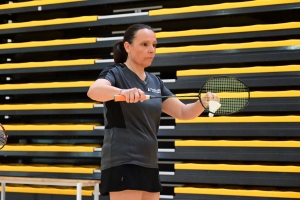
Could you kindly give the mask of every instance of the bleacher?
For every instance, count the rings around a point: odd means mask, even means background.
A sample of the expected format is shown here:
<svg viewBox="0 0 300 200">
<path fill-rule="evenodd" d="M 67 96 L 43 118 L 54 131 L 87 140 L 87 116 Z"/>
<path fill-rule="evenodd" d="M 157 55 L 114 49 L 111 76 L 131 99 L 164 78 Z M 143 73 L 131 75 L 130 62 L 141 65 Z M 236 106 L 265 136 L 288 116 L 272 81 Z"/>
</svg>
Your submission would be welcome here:
<svg viewBox="0 0 300 200">
<path fill-rule="evenodd" d="M 204 199 L 249 200 L 281 200 L 300 199 L 300 33 L 300 0 L 216 0 L 212 1 L 178 0 L 21 0 L 7 1 L 0 4 L 0 121 L 5 127 L 9 136 L 7 145 L 0 152 L 0 176 L 94 180 L 101 180 L 101 148 L 103 141 L 103 103 L 91 101 L 86 94 L 89 87 L 96 79 L 103 68 L 113 63 L 112 50 L 113 44 L 121 39 L 126 28 L 133 23 L 144 23 L 150 25 L 156 33 L 158 44 L 156 58 L 147 70 L 161 77 L 167 87 L 176 95 L 197 94 L 202 84 L 211 76 L 226 75 L 237 77 L 248 85 L 251 93 L 250 103 L 242 112 L 229 116 L 216 116 L 210 119 L 205 112 L 195 119 L 186 121 L 174 119 L 166 114 L 162 113 L 158 136 L 159 145 L 158 153 L 160 172 L 163 190 L 159 199 L 194 200 Z M 48 199 L 66 200 L 75 199 L 76 187 L 17 184 L 6 184 L 6 200 L 19 199 L 33 200 Z M 83 187 L 82 194 L 85 200 L 93 199 L 93 187 Z M 196 98 L 178 97 L 185 103 L 194 102 Z M 109 199 L 100 196 L 100 200 Z"/>
</svg>

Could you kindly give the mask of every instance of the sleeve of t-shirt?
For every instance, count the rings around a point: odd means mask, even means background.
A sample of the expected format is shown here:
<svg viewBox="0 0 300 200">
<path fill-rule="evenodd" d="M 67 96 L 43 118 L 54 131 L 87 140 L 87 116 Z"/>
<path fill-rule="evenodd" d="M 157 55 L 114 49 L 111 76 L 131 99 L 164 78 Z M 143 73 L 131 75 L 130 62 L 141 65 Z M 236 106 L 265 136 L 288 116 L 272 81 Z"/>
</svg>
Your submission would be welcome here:
<svg viewBox="0 0 300 200">
<path fill-rule="evenodd" d="M 157 77 L 160 82 L 161 94 L 163 96 L 174 96 L 174 95 L 164 84 L 162 80 L 158 77 Z M 162 98 L 162 101 L 164 101 L 168 98 Z"/>
<path fill-rule="evenodd" d="M 115 86 L 115 76 L 112 70 L 110 70 L 114 68 L 114 66 L 107 66 L 109 67 L 105 67 L 102 71 L 98 77 L 98 79 L 105 79 L 107 80 L 112 84 L 110 85 Z"/>
</svg>

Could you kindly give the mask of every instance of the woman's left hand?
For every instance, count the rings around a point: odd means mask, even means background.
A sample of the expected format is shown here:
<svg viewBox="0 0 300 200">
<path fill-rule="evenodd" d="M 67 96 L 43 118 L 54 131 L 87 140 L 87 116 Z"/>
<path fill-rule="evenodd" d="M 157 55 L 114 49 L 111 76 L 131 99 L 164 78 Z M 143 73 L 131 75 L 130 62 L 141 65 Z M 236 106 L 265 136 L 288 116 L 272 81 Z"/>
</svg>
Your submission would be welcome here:
<svg viewBox="0 0 300 200">
<path fill-rule="evenodd" d="M 209 101 L 215 101 L 220 102 L 220 98 L 215 93 L 207 92 L 201 99 L 202 102 L 205 107 L 205 109 L 208 105 Z"/>
</svg>

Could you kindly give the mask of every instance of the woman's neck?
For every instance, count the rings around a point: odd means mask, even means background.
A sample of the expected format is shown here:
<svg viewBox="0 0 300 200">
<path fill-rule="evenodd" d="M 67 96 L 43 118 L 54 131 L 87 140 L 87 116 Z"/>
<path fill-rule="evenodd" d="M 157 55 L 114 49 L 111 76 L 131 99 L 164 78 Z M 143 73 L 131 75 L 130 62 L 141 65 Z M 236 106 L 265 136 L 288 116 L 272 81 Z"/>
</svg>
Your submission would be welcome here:
<svg viewBox="0 0 300 200">
<path fill-rule="evenodd" d="M 125 65 L 133 72 L 142 80 L 144 81 L 146 79 L 146 75 L 143 67 L 136 65 L 130 60 L 128 60 L 123 64 L 127 64 Z"/>
</svg>

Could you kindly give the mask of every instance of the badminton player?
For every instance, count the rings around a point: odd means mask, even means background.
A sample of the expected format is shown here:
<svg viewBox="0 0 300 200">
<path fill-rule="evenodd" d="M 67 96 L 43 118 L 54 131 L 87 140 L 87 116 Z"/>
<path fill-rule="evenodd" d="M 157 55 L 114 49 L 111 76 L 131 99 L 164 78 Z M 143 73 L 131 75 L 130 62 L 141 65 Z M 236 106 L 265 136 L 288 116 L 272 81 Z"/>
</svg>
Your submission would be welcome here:
<svg viewBox="0 0 300 200">
<path fill-rule="evenodd" d="M 114 45 L 113 50 L 115 64 L 107 67 L 101 72 L 98 78 L 90 87 L 87 94 L 90 98 L 97 101 L 104 102 L 104 112 L 105 122 L 104 139 L 102 148 L 101 169 L 101 184 L 100 189 L 101 195 L 110 195 L 110 200 L 158 200 L 162 189 L 159 177 L 158 160 L 157 156 L 158 146 L 157 135 L 160 122 L 161 111 L 177 119 L 189 120 L 197 117 L 205 110 L 199 100 L 193 103 L 185 104 L 176 98 L 168 98 L 164 99 L 158 98 L 143 101 L 144 95 L 169 96 L 173 94 L 158 77 L 145 71 L 148 66 L 150 66 L 155 56 L 157 42 L 155 34 L 149 26 L 142 24 L 136 24 L 129 27 L 124 34 L 124 39 Z M 214 94 L 208 93 L 201 99 L 206 106 L 209 100 L 219 98 Z M 114 102 L 114 95 L 122 95 L 126 97 L 126 101 L 122 102 Z"/>
</svg>

